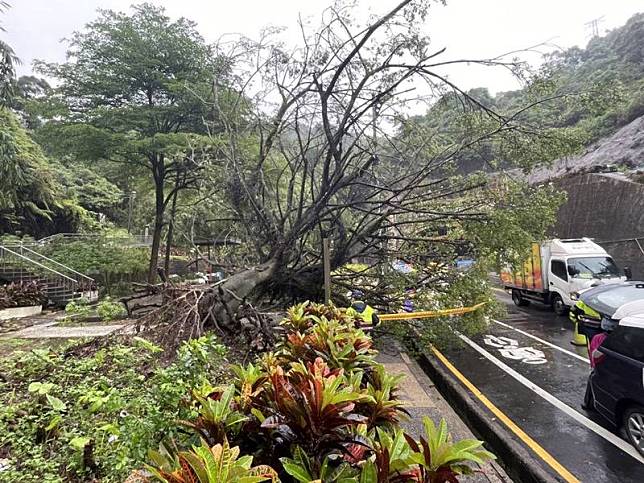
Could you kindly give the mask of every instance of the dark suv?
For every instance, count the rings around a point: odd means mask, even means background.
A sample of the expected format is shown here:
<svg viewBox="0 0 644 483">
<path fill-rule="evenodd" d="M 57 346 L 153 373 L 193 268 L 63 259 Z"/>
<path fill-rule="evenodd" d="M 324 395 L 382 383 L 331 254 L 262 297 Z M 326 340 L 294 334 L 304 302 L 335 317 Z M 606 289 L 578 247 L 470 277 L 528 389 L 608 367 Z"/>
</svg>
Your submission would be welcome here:
<svg viewBox="0 0 644 483">
<path fill-rule="evenodd" d="M 599 413 L 618 427 L 622 427 L 631 443 L 644 455 L 644 314 L 623 318 L 598 349 L 591 354 L 595 364 L 595 368 L 590 379 L 592 394 L 592 404 Z"/>
</svg>

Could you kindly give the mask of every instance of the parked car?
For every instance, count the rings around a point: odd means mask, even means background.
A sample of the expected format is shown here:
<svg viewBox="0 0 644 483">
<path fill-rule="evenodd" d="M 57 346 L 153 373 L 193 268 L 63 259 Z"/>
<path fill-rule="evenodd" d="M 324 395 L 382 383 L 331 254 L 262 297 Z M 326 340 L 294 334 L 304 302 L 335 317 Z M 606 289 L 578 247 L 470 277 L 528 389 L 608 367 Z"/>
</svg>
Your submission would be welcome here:
<svg viewBox="0 0 644 483">
<path fill-rule="evenodd" d="M 644 313 L 644 281 L 626 281 L 626 282 L 607 284 L 589 288 L 571 295 L 576 302 L 570 311 L 569 316 L 572 321 L 579 323 L 579 332 L 590 337 L 598 331 L 607 331 L 615 327 L 620 319 L 630 315 Z"/>
<path fill-rule="evenodd" d="M 644 456 L 644 313 L 622 318 L 614 329 L 591 355 L 595 366 L 589 381 L 591 392 L 590 406 L 618 428 L 623 428 L 626 436 L 639 452 Z"/>
</svg>

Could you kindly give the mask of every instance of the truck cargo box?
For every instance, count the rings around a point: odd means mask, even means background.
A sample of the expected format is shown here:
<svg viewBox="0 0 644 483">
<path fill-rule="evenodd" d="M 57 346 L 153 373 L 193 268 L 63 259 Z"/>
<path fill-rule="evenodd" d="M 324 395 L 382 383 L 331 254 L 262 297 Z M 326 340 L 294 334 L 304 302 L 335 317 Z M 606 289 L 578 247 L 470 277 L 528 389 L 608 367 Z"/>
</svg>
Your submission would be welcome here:
<svg viewBox="0 0 644 483">
<path fill-rule="evenodd" d="M 530 255 L 523 265 L 523 269 L 514 273 L 510 267 L 501 271 L 501 280 L 504 287 L 511 288 L 517 288 L 539 292 L 545 291 L 541 246 L 537 243 L 532 243 Z"/>
</svg>

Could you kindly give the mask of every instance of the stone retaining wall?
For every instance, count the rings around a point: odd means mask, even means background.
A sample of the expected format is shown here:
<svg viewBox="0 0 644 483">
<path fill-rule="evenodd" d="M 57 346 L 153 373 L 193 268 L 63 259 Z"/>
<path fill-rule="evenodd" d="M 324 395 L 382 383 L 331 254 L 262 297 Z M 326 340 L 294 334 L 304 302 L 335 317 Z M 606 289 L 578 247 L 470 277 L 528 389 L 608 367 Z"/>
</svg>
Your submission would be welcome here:
<svg viewBox="0 0 644 483">
<path fill-rule="evenodd" d="M 632 267 L 634 278 L 644 280 L 644 255 L 633 238 L 639 238 L 640 245 L 644 248 L 644 185 L 629 180 L 619 175 L 609 174 L 586 174 L 557 180 L 554 184 L 568 192 L 568 200 L 560 209 L 557 222 L 551 235 L 564 238 L 591 237 L 600 243 L 610 253 L 621 268 L 627 266 Z"/>
</svg>

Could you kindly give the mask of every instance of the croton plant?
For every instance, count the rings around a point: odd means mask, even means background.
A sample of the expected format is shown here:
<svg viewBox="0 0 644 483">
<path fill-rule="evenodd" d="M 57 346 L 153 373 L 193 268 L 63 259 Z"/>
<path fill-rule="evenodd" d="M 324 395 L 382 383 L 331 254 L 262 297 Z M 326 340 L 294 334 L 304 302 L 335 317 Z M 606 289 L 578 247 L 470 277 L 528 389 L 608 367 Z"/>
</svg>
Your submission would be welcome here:
<svg viewBox="0 0 644 483">
<path fill-rule="evenodd" d="M 47 298 L 44 292 L 42 285 L 35 281 L 28 282 L 11 283 L 6 285 L 0 286 L 0 310 L 3 309 L 17 307 L 24 307 L 42 305 L 45 303 Z"/>
<path fill-rule="evenodd" d="M 254 364 L 233 368 L 234 377 L 230 386 L 194 388 L 191 398 L 196 417 L 181 423 L 196 434 L 193 449 L 181 450 L 170 444 L 163 444 L 159 451 L 151 451 L 149 471 L 154 479 L 169 483 L 199 482 L 203 483 L 271 481 L 341 483 L 429 482 L 457 482 L 459 475 L 472 473 L 477 466 L 494 457 L 476 439 L 452 442 L 443 420 L 437 426 L 428 418 L 424 419 L 424 435 L 417 440 L 404 432 L 398 423 L 408 415 L 397 393 L 400 376 L 390 376 L 376 360 L 371 338 L 356 326 L 355 321 L 342 309 L 307 302 L 291 308 L 282 324 L 284 331 L 283 339 L 274 352 L 266 354 Z"/>
</svg>

